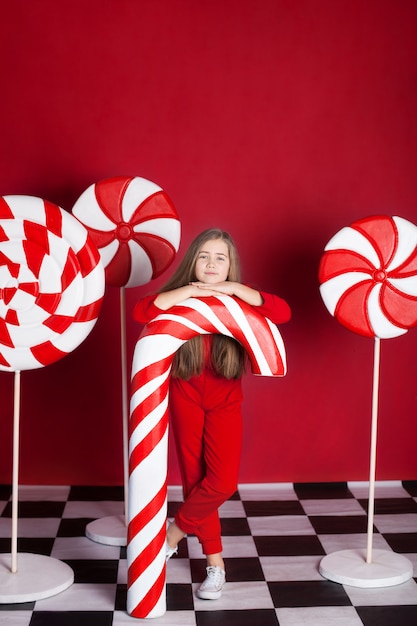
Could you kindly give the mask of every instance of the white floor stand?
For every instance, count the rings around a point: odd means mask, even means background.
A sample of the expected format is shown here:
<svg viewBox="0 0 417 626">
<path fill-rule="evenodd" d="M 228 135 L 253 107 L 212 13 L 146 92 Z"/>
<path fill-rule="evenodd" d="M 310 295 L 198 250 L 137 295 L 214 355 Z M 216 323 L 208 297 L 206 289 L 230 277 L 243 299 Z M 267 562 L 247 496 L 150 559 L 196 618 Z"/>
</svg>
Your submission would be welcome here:
<svg viewBox="0 0 417 626">
<path fill-rule="evenodd" d="M 23 603 L 43 599 L 61 592 L 68 588 L 74 581 L 74 574 L 72 569 L 64 563 L 56 559 L 46 556 L 27 553 L 17 553 L 18 501 L 19 435 L 20 401 L 20 372 L 16 371 L 14 378 L 14 410 L 13 433 L 13 461 L 12 494 L 12 523 L 11 554 L 0 554 L 0 604 Z"/>
<path fill-rule="evenodd" d="M 373 391 L 372 398 L 372 420 L 370 462 L 369 496 L 368 507 L 367 550 L 353 549 L 336 552 L 323 558 L 319 567 L 320 574 L 331 581 L 357 587 L 370 588 L 392 586 L 404 583 L 413 576 L 413 565 L 406 557 L 389 551 L 379 550 L 372 551 L 376 462 L 377 425 L 378 409 L 380 350 L 380 339 L 375 337 L 374 350 Z"/>
<path fill-rule="evenodd" d="M 412 563 L 403 556 L 386 550 L 374 550 L 372 563 L 367 563 L 365 549 L 338 551 L 323 558 L 320 564 L 320 574 L 326 578 L 335 582 L 357 587 L 370 588 L 392 586 L 404 583 L 412 577 L 413 571 Z"/>
<path fill-rule="evenodd" d="M 127 546 L 127 528 L 124 514 L 119 516 L 109 516 L 95 520 L 87 525 L 85 533 L 87 538 L 95 542 L 107 545 L 116 546 Z"/>
<path fill-rule="evenodd" d="M 11 564 L 12 560 L 12 554 L 0 554 L 0 604 L 24 603 L 47 598 L 63 591 L 70 587 L 74 580 L 74 575 L 72 569 L 64 563 L 56 559 L 42 555 L 26 553 L 18 553 L 18 568 L 16 572 L 12 572 Z"/>
<path fill-rule="evenodd" d="M 124 473 L 124 502 L 125 514 L 121 516 L 110 516 L 98 519 L 87 524 L 85 533 L 87 538 L 98 543 L 115 546 L 127 546 L 127 530 L 126 517 L 128 497 L 128 410 L 127 377 L 126 339 L 125 288 L 120 287 L 120 296 L 121 354 L 122 390 L 122 408 L 123 430 L 123 451 Z"/>
</svg>

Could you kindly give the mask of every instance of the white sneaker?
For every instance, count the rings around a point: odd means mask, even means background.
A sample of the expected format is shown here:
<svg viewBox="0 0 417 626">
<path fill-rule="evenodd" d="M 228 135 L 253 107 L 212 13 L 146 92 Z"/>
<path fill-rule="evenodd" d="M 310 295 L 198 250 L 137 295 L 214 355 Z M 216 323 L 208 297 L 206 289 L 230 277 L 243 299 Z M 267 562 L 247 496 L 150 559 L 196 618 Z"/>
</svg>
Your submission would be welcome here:
<svg viewBox="0 0 417 626">
<path fill-rule="evenodd" d="M 171 548 L 168 544 L 167 540 L 165 545 L 166 557 L 166 561 L 167 561 L 173 556 L 178 554 L 178 546 L 174 547 L 176 548 Z"/>
<path fill-rule="evenodd" d="M 196 593 L 199 598 L 212 600 L 220 598 L 225 582 L 225 571 L 217 566 L 209 566 L 206 568 L 207 576 Z"/>
<path fill-rule="evenodd" d="M 176 548 L 171 548 L 166 539 L 165 545 L 166 557 L 166 561 L 167 561 L 173 556 L 177 554 L 178 554 L 178 546 L 174 547 Z M 166 522 L 166 530 L 168 531 L 169 526 L 171 522 L 168 519 Z"/>
</svg>

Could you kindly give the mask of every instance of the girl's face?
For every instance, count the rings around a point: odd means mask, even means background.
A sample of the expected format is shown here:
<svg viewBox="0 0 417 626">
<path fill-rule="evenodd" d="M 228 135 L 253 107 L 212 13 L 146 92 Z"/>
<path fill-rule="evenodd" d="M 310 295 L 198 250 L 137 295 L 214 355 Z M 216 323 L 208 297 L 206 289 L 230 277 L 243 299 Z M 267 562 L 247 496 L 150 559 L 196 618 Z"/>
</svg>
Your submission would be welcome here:
<svg viewBox="0 0 417 626">
<path fill-rule="evenodd" d="M 230 261 L 228 247 L 225 241 L 220 239 L 209 240 L 202 245 L 198 255 L 195 267 L 195 274 L 198 281 L 205 283 L 219 283 L 227 280 L 230 266 Z"/>
</svg>

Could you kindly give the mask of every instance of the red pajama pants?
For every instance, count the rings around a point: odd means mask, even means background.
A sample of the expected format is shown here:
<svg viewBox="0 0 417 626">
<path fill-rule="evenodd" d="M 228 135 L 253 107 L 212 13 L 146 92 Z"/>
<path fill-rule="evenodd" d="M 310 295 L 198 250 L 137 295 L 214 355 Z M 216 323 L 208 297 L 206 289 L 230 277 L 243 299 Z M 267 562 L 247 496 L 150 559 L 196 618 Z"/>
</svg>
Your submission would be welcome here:
<svg viewBox="0 0 417 626">
<path fill-rule="evenodd" d="M 222 552 L 221 532 L 218 508 L 236 491 L 241 451 L 242 427 L 241 407 L 242 393 L 240 380 L 229 380 L 217 376 L 207 369 L 201 376 L 194 377 L 187 381 L 171 377 L 170 390 L 170 406 L 171 420 L 182 479 L 184 495 L 184 501 L 174 518 L 178 527 L 186 533 L 196 535 L 205 555 Z"/>
</svg>

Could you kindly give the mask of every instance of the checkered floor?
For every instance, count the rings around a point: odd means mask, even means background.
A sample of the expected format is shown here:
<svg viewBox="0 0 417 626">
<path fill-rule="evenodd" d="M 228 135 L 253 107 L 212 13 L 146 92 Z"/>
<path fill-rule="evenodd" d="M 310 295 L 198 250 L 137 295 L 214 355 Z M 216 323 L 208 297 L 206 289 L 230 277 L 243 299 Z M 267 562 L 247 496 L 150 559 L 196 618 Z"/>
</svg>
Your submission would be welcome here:
<svg viewBox="0 0 417 626">
<path fill-rule="evenodd" d="M 23 604 L 0 604 L 0 624 L 18 626 L 118 626 L 141 623 L 186 626 L 330 626 L 417 626 L 417 578 L 412 578 L 400 585 L 371 589 L 342 585 L 323 578 L 317 571 L 321 560 L 326 554 L 345 549 L 366 548 L 368 484 L 361 483 L 329 484 L 244 485 L 221 509 L 227 581 L 222 597 L 216 601 L 202 601 L 193 593 L 204 576 L 205 563 L 195 536 L 181 541 L 179 555 L 171 559 L 167 566 L 167 611 L 163 618 L 137 620 L 126 614 L 126 549 L 96 543 L 85 537 L 85 525 L 95 519 L 124 513 L 123 489 L 113 487 L 20 487 L 19 498 L 18 552 L 51 556 L 68 564 L 74 570 L 74 583 L 63 592 L 45 599 Z M 407 556 L 417 576 L 417 481 L 376 484 L 373 548 L 392 551 Z M 11 517 L 10 487 L 4 485 L 0 490 L 0 553 L 10 553 Z M 173 515 L 181 498 L 180 488 L 169 488 L 169 516 Z"/>
</svg>

